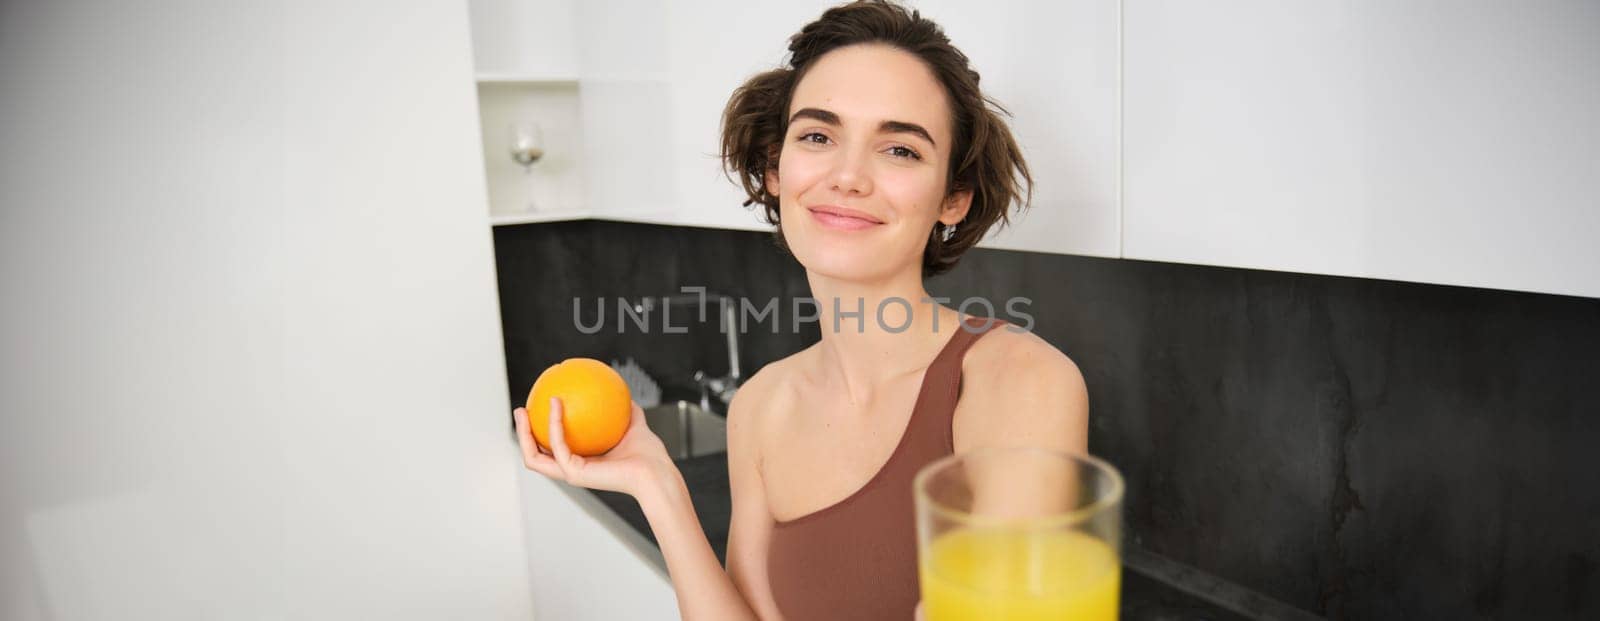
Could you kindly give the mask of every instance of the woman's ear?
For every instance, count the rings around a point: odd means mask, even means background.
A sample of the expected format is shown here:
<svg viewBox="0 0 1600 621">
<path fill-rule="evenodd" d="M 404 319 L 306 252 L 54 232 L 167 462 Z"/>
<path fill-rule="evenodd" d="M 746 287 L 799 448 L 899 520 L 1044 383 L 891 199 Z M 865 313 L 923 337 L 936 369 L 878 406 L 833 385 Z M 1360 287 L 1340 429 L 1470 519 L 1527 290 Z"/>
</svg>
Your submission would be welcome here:
<svg viewBox="0 0 1600 621">
<path fill-rule="evenodd" d="M 767 168 L 764 174 L 764 179 L 766 190 L 770 194 L 776 197 L 779 193 L 778 160 L 780 153 L 778 145 L 770 145 L 766 150 L 767 157 L 766 162 Z"/>
<path fill-rule="evenodd" d="M 958 190 L 947 197 L 942 205 L 938 220 L 947 226 L 959 223 L 966 217 L 970 209 L 972 198 L 972 190 Z"/>
</svg>

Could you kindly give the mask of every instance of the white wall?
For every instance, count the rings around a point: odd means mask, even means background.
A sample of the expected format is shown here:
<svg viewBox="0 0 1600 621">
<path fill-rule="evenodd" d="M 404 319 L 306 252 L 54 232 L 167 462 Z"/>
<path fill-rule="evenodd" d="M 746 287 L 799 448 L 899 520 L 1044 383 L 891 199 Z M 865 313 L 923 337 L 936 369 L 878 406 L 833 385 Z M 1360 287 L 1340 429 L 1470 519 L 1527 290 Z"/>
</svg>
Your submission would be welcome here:
<svg viewBox="0 0 1600 621">
<path fill-rule="evenodd" d="M 1600 4 L 1592 2 L 1281 2 L 1268 0 L 1209 3 L 1132 0 L 1125 3 L 1125 256 L 1132 258 L 1439 283 L 1600 297 L 1600 61 Z"/>
<path fill-rule="evenodd" d="M 505 427 L 505 388 L 489 233 L 483 223 L 483 170 L 475 134 L 467 16 L 460 3 L 317 2 L 221 3 L 194 0 L 140 3 L 96 2 L 7 3 L 0 10 L 0 140 L 7 162 L 0 170 L 0 356 L 0 619 L 526 619 L 532 608 L 517 485 L 519 467 Z"/>
</svg>

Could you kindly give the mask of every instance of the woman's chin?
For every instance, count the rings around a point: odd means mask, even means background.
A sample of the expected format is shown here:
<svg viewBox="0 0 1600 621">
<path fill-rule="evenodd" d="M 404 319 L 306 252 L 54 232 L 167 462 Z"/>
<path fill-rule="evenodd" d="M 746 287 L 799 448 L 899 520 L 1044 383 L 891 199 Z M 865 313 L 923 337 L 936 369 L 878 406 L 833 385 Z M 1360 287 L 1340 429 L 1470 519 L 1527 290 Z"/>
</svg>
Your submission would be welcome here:
<svg viewBox="0 0 1600 621">
<path fill-rule="evenodd" d="M 854 282 L 868 282 L 880 280 L 887 276 L 885 263 L 882 256 L 874 253 L 845 250 L 838 250 L 830 252 L 795 253 L 801 264 L 809 271 L 821 276 L 836 280 Z"/>
<path fill-rule="evenodd" d="M 786 233 L 791 252 L 808 271 L 837 280 L 856 282 L 874 282 L 889 277 L 894 268 L 891 256 L 900 252 L 894 239 L 874 234 L 870 231 L 842 233 L 818 228 Z"/>
</svg>

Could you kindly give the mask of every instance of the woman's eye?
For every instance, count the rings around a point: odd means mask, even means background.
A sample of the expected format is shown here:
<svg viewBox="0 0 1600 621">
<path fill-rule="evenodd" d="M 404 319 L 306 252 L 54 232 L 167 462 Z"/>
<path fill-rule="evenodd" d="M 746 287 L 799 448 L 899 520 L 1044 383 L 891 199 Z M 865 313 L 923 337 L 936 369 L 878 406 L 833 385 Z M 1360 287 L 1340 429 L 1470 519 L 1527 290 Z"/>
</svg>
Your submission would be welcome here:
<svg viewBox="0 0 1600 621">
<path fill-rule="evenodd" d="M 903 146 L 892 146 L 888 151 L 893 157 L 907 159 L 921 160 L 922 158 L 918 152 L 911 148 Z M 827 136 L 817 132 L 809 132 L 798 136 L 797 140 L 801 142 L 820 145 L 828 144 L 830 140 Z"/>
<path fill-rule="evenodd" d="M 900 146 L 895 146 L 890 149 L 891 153 L 896 157 L 906 158 L 907 157 L 914 159 L 920 160 L 921 156 L 914 150 L 908 147 Z"/>
</svg>

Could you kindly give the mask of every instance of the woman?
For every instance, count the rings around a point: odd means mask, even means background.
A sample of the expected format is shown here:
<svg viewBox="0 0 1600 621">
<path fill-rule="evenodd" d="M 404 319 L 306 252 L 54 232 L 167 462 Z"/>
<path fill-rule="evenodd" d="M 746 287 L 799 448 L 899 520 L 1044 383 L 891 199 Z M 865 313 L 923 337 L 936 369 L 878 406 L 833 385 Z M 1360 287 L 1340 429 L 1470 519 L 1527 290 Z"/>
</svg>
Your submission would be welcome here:
<svg viewBox="0 0 1600 621">
<path fill-rule="evenodd" d="M 743 385 L 730 406 L 728 437 L 732 511 L 725 571 L 700 529 L 681 475 L 638 411 L 622 443 L 605 455 L 588 459 L 571 455 L 561 440 L 557 402 L 551 418 L 552 455 L 536 449 L 521 408 L 515 414 L 527 468 L 571 484 L 628 493 L 638 500 L 661 546 L 684 619 L 911 619 L 918 594 L 910 478 L 917 469 L 940 456 L 981 447 L 1027 445 L 1082 452 L 1086 446 L 1088 400 L 1081 374 L 1067 357 L 1028 331 L 988 328 L 930 300 L 922 280 L 947 269 L 1005 215 L 1031 179 L 1011 133 L 978 89 L 978 76 L 934 23 L 886 2 L 858 2 L 831 9 L 791 38 L 789 66 L 755 76 L 735 92 L 724 114 L 723 155 L 729 170 L 739 175 L 751 201 L 762 204 L 782 243 L 803 266 L 821 313 L 821 342 L 763 368 Z"/>
</svg>

